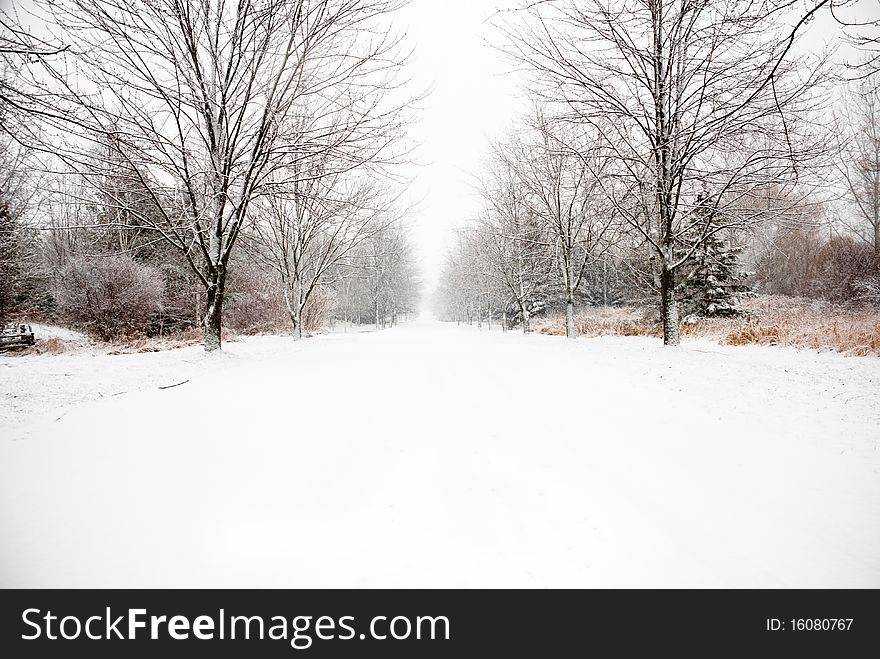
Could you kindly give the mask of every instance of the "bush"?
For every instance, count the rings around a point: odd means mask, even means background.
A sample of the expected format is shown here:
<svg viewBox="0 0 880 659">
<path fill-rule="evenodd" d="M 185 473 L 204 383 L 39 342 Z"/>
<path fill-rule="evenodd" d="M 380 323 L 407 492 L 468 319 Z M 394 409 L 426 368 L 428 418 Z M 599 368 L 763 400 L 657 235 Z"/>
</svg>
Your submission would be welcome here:
<svg viewBox="0 0 880 659">
<path fill-rule="evenodd" d="M 162 308 L 164 283 L 161 274 L 154 268 L 137 263 L 130 256 L 117 256 L 103 257 L 75 257 L 62 268 L 56 284 L 56 304 L 61 319 L 105 341 L 109 341 L 118 336 L 130 336 L 144 333 L 150 321 Z"/>
<path fill-rule="evenodd" d="M 319 331 L 328 325 L 332 317 L 335 310 L 337 301 L 333 290 L 323 287 L 317 287 L 310 296 L 308 301 L 303 310 L 303 331 L 309 333 L 314 333 Z"/>
<path fill-rule="evenodd" d="M 869 246 L 849 236 L 836 236 L 829 239 L 818 251 L 814 268 L 811 294 L 836 302 L 847 302 L 857 300 L 860 296 L 859 283 L 878 273 L 877 257 Z"/>
<path fill-rule="evenodd" d="M 756 267 L 756 280 L 762 292 L 777 295 L 820 298 L 836 303 L 863 302 L 873 303 L 872 280 L 880 274 L 880 263 L 877 256 L 869 246 L 850 236 L 834 236 L 822 241 L 817 232 L 800 229 L 782 231 L 777 235 L 773 245 L 759 256 Z"/>
<path fill-rule="evenodd" d="M 812 285 L 815 280 L 817 255 L 824 244 L 817 231 L 799 227 L 781 227 L 777 233 L 771 245 L 758 255 L 755 267 L 755 281 L 759 291 L 766 294 L 799 297 L 815 294 L 817 290 Z"/>
<path fill-rule="evenodd" d="M 857 292 L 857 299 L 865 304 L 880 307 L 880 274 L 876 275 L 863 277 L 855 281 L 854 287 Z"/>
</svg>

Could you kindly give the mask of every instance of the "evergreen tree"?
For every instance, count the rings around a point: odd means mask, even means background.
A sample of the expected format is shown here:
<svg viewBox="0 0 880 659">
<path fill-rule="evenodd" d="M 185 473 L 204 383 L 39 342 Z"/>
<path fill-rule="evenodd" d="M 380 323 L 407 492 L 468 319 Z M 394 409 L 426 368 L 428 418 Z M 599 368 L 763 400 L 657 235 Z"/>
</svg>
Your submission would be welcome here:
<svg viewBox="0 0 880 659">
<path fill-rule="evenodd" d="M 19 274 L 18 269 L 18 243 L 14 218 L 8 204 L 0 195 L 0 323 L 5 321 L 14 304 L 16 286 Z"/>
<path fill-rule="evenodd" d="M 680 300 L 686 314 L 701 317 L 729 317 L 739 315 L 740 311 L 738 306 L 744 298 L 754 294 L 746 281 L 751 273 L 742 272 L 739 267 L 739 257 L 744 248 L 732 245 L 721 237 L 717 229 L 714 216 L 709 216 L 706 222 L 697 223 L 695 231 L 699 231 L 701 235 L 693 235 L 684 248 L 689 250 L 695 243 L 699 243 L 689 260 L 688 273 L 680 288 Z M 704 232 L 706 237 L 699 240 Z"/>
</svg>

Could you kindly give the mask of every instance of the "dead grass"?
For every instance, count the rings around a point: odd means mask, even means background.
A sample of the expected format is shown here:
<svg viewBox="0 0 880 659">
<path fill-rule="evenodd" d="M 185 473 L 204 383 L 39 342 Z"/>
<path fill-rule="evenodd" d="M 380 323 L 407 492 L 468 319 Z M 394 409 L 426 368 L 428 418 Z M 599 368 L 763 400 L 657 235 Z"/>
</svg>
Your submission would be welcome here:
<svg viewBox="0 0 880 659">
<path fill-rule="evenodd" d="M 137 336 L 118 339 L 110 343 L 96 343 L 74 340 L 67 340 L 53 336 L 44 340 L 37 340 L 36 345 L 3 351 L 4 356 L 21 356 L 46 354 L 57 355 L 81 349 L 89 345 L 99 349 L 105 349 L 107 355 L 117 355 L 158 352 L 202 344 L 203 336 L 201 328 L 196 327 L 158 337 Z M 241 341 L 241 334 L 223 327 L 221 340 L 226 344 Z"/>
<path fill-rule="evenodd" d="M 750 300 L 743 305 L 744 316 L 727 319 L 698 319 L 692 322 L 682 322 L 681 335 L 715 338 L 725 345 L 779 345 L 822 350 L 834 350 L 850 356 L 880 356 L 880 310 L 867 308 L 848 308 L 821 301 L 780 296 L 760 296 Z M 576 316 L 576 325 L 579 335 L 588 337 L 609 335 L 632 336 L 662 336 L 661 325 L 652 321 L 646 310 L 632 307 L 603 309 L 599 308 L 585 310 Z M 563 336 L 565 332 L 564 318 L 550 318 L 535 322 L 535 330 L 542 333 Z"/>
<path fill-rule="evenodd" d="M 57 337 L 52 337 L 47 339 L 42 347 L 43 351 L 50 354 L 60 354 L 66 351 L 66 345 L 64 341 Z"/>
<path fill-rule="evenodd" d="M 25 347 L 18 350 L 11 350 L 3 354 L 13 354 L 21 356 L 46 354 L 55 355 L 61 354 L 69 350 L 67 349 L 77 347 L 76 343 L 70 345 L 62 339 L 57 337 L 51 337 L 45 340 L 37 340 L 33 346 Z"/>
<path fill-rule="evenodd" d="M 823 317 L 808 316 L 772 323 L 752 322 L 727 334 L 721 342 L 727 345 L 742 345 L 751 343 L 770 345 L 783 345 L 816 349 L 832 349 L 851 356 L 880 355 L 880 314 L 874 313 L 842 312 L 831 316 Z"/>
<path fill-rule="evenodd" d="M 616 335 L 621 336 L 635 336 L 639 335 L 658 336 L 662 335 L 660 325 L 648 322 L 645 318 L 645 311 L 634 307 L 609 307 L 607 308 L 594 308 L 579 313 L 575 318 L 575 326 L 579 336 L 591 337 Z M 532 326 L 533 330 L 543 334 L 559 336 L 565 336 L 565 325 L 564 318 L 541 318 L 533 321 Z"/>
<path fill-rule="evenodd" d="M 182 331 L 160 337 L 131 337 L 122 341 L 112 343 L 107 354 L 112 355 L 158 352 L 202 344 L 203 339 L 202 328 L 191 328 Z M 238 335 L 224 327 L 221 332 L 221 338 L 224 343 L 235 342 L 239 340 Z"/>
</svg>

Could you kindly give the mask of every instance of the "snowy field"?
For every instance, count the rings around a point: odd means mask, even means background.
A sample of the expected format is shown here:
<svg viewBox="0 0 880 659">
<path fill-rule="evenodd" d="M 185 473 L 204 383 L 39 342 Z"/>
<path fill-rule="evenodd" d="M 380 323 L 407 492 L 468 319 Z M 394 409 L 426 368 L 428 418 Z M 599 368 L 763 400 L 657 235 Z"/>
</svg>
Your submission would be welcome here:
<svg viewBox="0 0 880 659">
<path fill-rule="evenodd" d="M 578 340 L 480 330 L 424 320 L 382 332 L 335 333 L 295 343 L 284 337 L 258 337 L 227 344 L 223 355 L 206 355 L 198 348 L 111 357 L 88 349 L 56 356 L 0 357 L 0 503 L 0 587 L 880 587 L 880 359 L 760 347 L 733 348 L 695 341 L 673 350 L 643 336 Z"/>
</svg>

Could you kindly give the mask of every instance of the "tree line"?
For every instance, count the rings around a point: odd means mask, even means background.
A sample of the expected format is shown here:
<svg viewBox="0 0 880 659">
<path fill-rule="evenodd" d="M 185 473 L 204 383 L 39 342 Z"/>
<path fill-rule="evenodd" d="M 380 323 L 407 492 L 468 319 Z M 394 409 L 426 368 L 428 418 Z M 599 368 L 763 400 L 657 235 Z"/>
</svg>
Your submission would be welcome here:
<svg viewBox="0 0 880 659">
<path fill-rule="evenodd" d="M 4 148 L 0 227 L 5 236 L 0 314 L 39 310 L 68 320 L 105 339 L 124 333 L 169 331 L 198 325 L 207 351 L 220 348 L 226 310 L 238 328 L 255 329 L 284 320 L 298 339 L 304 330 L 334 317 L 385 326 L 415 307 L 418 283 L 398 168 L 410 155 L 404 137 L 414 99 L 403 73 L 408 59 L 392 21 L 400 0 L 244 0 L 239 1 L 37 0 L 33 5 L 48 36 L 35 38 L 17 14 L 2 14 L 0 107 Z"/>
<path fill-rule="evenodd" d="M 754 287 L 770 292 L 876 302 L 880 270 L 880 127 L 876 42 L 861 31 L 865 26 L 838 18 L 851 41 L 865 51 L 860 61 L 842 75 L 826 55 L 806 53 L 796 45 L 812 19 L 821 11 L 841 11 L 841 3 L 741 2 L 684 2 L 676 0 L 560 0 L 524 4 L 497 19 L 504 41 L 500 47 L 528 77 L 526 89 L 535 109 L 493 144 L 479 186 L 483 207 L 479 217 L 461 228 L 449 255 L 435 306 L 444 319 L 483 323 L 499 319 L 505 328 L 517 323 L 528 333 L 530 317 L 550 306 L 565 308 L 567 336 L 575 337 L 574 308 L 579 304 L 640 304 L 654 307 L 666 344 L 679 344 L 681 315 L 717 316 L 736 313 L 736 303 Z M 844 76 L 851 80 L 841 114 L 832 102 L 833 91 Z"/>
</svg>

